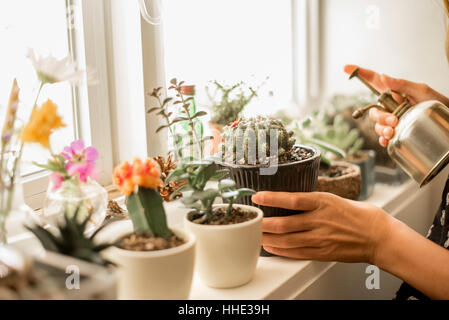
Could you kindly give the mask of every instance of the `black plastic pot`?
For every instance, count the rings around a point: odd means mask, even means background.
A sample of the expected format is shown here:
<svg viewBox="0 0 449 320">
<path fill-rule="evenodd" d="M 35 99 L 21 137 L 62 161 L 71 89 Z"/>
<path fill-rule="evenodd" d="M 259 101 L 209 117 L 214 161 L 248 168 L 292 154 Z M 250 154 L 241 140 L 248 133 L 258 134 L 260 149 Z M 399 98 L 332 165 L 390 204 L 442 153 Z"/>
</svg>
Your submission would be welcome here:
<svg viewBox="0 0 449 320">
<path fill-rule="evenodd" d="M 272 175 L 262 175 L 261 172 L 262 165 L 239 165 L 222 163 L 221 166 L 229 169 L 231 178 L 236 182 L 237 188 L 250 188 L 256 191 L 291 192 L 313 192 L 317 189 L 318 174 L 320 162 L 320 151 L 315 148 L 307 146 L 301 146 L 301 148 L 309 150 L 313 152 L 313 156 L 305 160 L 289 163 L 278 164 L 277 171 Z M 239 203 L 259 207 L 264 213 L 264 217 L 279 217 L 292 215 L 300 213 L 302 211 L 297 211 L 270 207 L 260 206 L 253 203 L 249 195 L 240 199 Z M 263 250 L 261 254 L 265 256 L 270 255 Z"/>
</svg>

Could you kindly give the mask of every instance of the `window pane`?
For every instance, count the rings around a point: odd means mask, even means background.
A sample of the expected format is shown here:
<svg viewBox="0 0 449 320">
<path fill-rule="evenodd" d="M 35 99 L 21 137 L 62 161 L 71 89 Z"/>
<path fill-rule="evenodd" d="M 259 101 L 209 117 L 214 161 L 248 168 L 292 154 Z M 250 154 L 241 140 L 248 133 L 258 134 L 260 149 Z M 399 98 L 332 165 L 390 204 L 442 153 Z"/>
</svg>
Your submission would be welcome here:
<svg viewBox="0 0 449 320">
<path fill-rule="evenodd" d="M 63 58 L 69 54 L 69 40 L 68 36 L 65 1 L 43 0 L 14 0 L 14 1 L 0 1 L 0 41 L 2 48 L 0 55 L 0 122 L 2 126 L 5 113 L 5 107 L 7 103 L 13 79 L 17 78 L 21 90 L 19 116 L 23 121 L 27 121 L 36 95 L 37 85 L 37 78 L 30 62 L 26 57 L 28 48 L 34 49 L 36 54 L 43 55 L 50 54 L 58 58 Z M 69 142 L 74 139 L 74 115 L 72 103 L 72 93 L 71 86 L 65 83 L 44 87 L 38 105 L 50 98 L 59 106 L 59 112 L 62 116 L 67 127 L 57 132 L 52 138 L 52 144 L 56 152 Z M 22 173 L 27 174 L 39 170 L 31 165 L 31 161 L 45 162 L 48 153 L 38 145 L 30 145 L 25 148 L 23 158 Z"/>
<path fill-rule="evenodd" d="M 262 87 L 260 98 L 252 102 L 246 110 L 246 114 L 270 114 L 279 109 L 286 107 L 291 99 L 292 88 L 291 29 L 291 0 L 224 0 L 220 1 L 200 0 L 170 0 L 163 2 L 166 71 L 168 79 L 175 77 L 198 86 L 197 101 L 203 106 L 207 104 L 204 88 L 210 80 L 224 81 L 228 84 L 233 84 L 243 80 L 253 85 L 259 85 L 269 76 L 267 83 Z M 271 90 L 274 94 L 272 97 L 268 94 Z"/>
</svg>

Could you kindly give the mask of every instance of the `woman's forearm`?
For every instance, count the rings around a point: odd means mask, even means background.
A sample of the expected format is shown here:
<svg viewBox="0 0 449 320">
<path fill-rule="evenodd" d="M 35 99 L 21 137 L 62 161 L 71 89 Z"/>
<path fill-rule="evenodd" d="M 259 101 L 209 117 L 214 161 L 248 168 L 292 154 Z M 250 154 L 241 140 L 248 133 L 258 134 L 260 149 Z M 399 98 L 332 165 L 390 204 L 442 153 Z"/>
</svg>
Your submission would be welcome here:
<svg viewBox="0 0 449 320">
<path fill-rule="evenodd" d="M 397 276 L 432 299 L 449 299 L 449 251 L 441 247 L 417 233 L 402 222 L 392 218 L 390 228 L 389 236 L 379 246 L 376 251 L 375 257 L 373 262 L 382 269 Z"/>
</svg>

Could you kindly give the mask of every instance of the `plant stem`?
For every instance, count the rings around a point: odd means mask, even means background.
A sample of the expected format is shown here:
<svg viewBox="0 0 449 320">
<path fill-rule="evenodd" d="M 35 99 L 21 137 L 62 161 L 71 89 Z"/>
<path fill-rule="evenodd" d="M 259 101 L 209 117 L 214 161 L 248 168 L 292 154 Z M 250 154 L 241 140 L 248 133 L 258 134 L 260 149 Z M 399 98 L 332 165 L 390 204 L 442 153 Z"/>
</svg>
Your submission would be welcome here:
<svg viewBox="0 0 449 320">
<path fill-rule="evenodd" d="M 226 211 L 226 216 L 229 216 L 231 214 L 233 205 L 233 200 L 229 200 L 229 204 Z"/>
<path fill-rule="evenodd" d="M 200 140 L 199 139 L 194 127 L 194 124 L 189 111 L 189 108 L 185 108 L 186 114 L 188 118 L 189 122 L 189 125 L 191 128 L 192 133 L 190 134 L 196 141 L 197 146 L 199 151 L 200 157 L 200 161 L 203 157 L 202 152 L 202 144 Z M 181 88 L 179 85 L 177 88 L 178 94 L 179 94 L 183 105 L 187 104 L 186 103 L 184 96 L 181 92 Z"/>
<path fill-rule="evenodd" d="M 2 185 L 2 189 L 0 203 L 0 240 L 2 243 L 6 243 L 6 232 L 5 228 L 6 220 L 12 208 L 12 203 L 14 192 L 14 186 L 18 169 L 19 164 L 23 151 L 24 145 L 22 141 L 17 157 L 15 157 L 11 175 L 9 182 L 9 187 Z M 36 107 L 37 102 L 44 84 L 43 82 L 40 82 L 39 86 L 33 106 L 31 116 L 34 111 Z M 1 170 L 3 170 L 4 152 L 2 145 L 2 149 L 1 162 L 2 166 Z M 7 191 L 6 207 L 4 207 L 4 195 L 3 190 Z M 3 176 L 3 172 L 0 171 L 0 175 Z"/>
</svg>

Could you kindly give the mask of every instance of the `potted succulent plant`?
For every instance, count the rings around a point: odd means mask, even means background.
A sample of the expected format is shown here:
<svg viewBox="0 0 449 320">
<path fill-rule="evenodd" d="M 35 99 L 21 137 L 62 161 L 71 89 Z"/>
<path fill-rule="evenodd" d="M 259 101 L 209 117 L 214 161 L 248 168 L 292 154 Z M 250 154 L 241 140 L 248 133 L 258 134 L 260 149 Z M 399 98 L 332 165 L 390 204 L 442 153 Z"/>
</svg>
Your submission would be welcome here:
<svg viewBox="0 0 449 320">
<path fill-rule="evenodd" d="M 360 167 L 362 182 L 362 187 L 358 200 L 365 200 L 372 194 L 375 183 L 375 159 L 376 153 L 372 150 L 361 150 L 364 144 L 364 140 L 357 128 L 352 128 L 344 119 L 342 115 L 337 115 L 332 117 L 326 112 L 314 112 L 303 124 L 304 134 L 309 138 L 323 142 L 328 145 L 333 146 L 341 150 L 343 154 L 339 154 L 330 150 L 329 157 L 332 160 L 343 161 L 354 164 Z M 335 169 L 329 168 L 333 171 Z"/>
<path fill-rule="evenodd" d="M 212 83 L 213 89 L 209 86 L 206 87 L 206 92 L 211 104 L 210 108 L 212 112 L 212 116 L 209 124 L 213 138 L 212 154 L 219 152 L 219 146 L 222 140 L 221 134 L 225 126 L 239 119 L 244 109 L 257 95 L 258 88 L 254 89 L 241 82 L 231 85 L 224 85 L 215 80 Z"/>
<path fill-rule="evenodd" d="M 321 161 L 318 179 L 318 184 L 317 191 L 322 192 L 327 192 L 335 194 L 341 197 L 353 200 L 359 199 L 361 191 L 362 183 L 361 171 L 359 166 L 343 161 L 334 161 L 327 155 L 342 159 L 346 158 L 346 153 L 336 146 L 317 138 L 317 136 L 312 133 L 322 127 L 322 123 L 320 120 L 322 115 L 318 113 L 314 113 L 313 115 L 300 123 L 296 122 L 294 128 L 295 136 L 302 144 L 311 144 L 317 146 L 321 151 Z"/>
<path fill-rule="evenodd" d="M 346 156 L 342 159 L 339 159 L 359 166 L 361 171 L 362 181 L 362 187 L 360 196 L 358 200 L 365 200 L 371 195 L 374 189 L 376 172 L 375 171 L 375 163 L 376 153 L 372 150 L 361 150 L 364 144 L 364 140 L 360 135 L 358 128 L 351 128 L 341 115 L 336 115 L 333 120 L 333 123 L 325 123 L 314 135 L 314 137 L 333 145 L 345 151 Z"/>
<path fill-rule="evenodd" d="M 237 187 L 248 187 L 257 191 L 311 192 L 316 190 L 320 160 L 320 150 L 314 147 L 295 145 L 294 131 L 288 132 L 281 121 L 263 117 L 241 119 L 224 128 L 222 150 L 222 166 L 229 169 L 231 178 L 236 181 Z M 265 217 L 282 216 L 297 214 L 297 211 L 269 207 L 257 206 L 263 210 Z M 254 205 L 248 195 L 240 199 L 243 204 Z"/>
<path fill-rule="evenodd" d="M 115 245 L 104 252 L 105 256 L 118 266 L 118 295 L 120 299 L 188 299 L 192 280 L 194 263 L 195 237 L 181 230 L 168 227 L 162 199 L 156 188 L 161 185 L 160 172 L 157 163 L 150 158 L 143 162 L 139 159 L 135 159 L 133 163 L 125 162 L 114 169 L 114 182 L 126 197 L 126 206 L 131 220 L 116 222 L 112 224 L 101 233 L 101 237 L 110 241 L 114 241 Z"/>
<path fill-rule="evenodd" d="M 46 285 L 53 285 L 60 291 L 65 287 L 67 275 L 63 277 L 59 276 L 59 282 L 55 284 L 55 279 L 51 279 L 46 274 L 50 272 L 54 275 L 59 274 L 65 274 L 69 267 L 74 266 L 78 269 L 80 275 L 89 277 L 94 282 L 88 281 L 84 281 L 85 286 L 77 296 L 72 298 L 110 299 L 116 297 L 116 284 L 115 277 L 111 271 L 106 268 L 111 265 L 111 262 L 104 258 L 100 253 L 113 244 L 106 242 L 96 242 L 96 236 L 108 223 L 103 224 L 93 232 L 89 232 L 88 228 L 88 224 L 91 218 L 90 215 L 80 219 L 80 215 L 83 209 L 78 208 L 70 215 L 64 211 L 62 215 L 63 219 L 58 221 L 55 228 L 51 231 L 39 225 L 27 226 L 25 227 L 34 234 L 41 244 L 44 250 L 43 254 L 36 257 L 34 262 L 40 270 L 37 273 L 44 273 L 45 277 L 51 282 Z M 40 287 L 45 286 L 40 279 L 39 286 L 35 285 L 37 296 L 41 290 Z M 29 270 L 24 270 L 26 275 L 30 274 Z M 34 294 L 29 298 L 35 298 Z M 49 296 L 55 298 L 59 296 Z M 21 280 L 27 280 L 22 277 Z M 28 298 L 24 295 L 22 298 Z"/>
<path fill-rule="evenodd" d="M 115 274 L 108 269 L 98 265 L 66 255 L 48 251 L 42 256 L 28 256 L 14 247 L 8 246 L 0 246 L 0 268 L 2 271 L 2 277 L 0 277 L 0 300 L 58 300 L 67 299 L 72 300 L 76 299 L 91 300 L 105 299 L 110 300 L 116 298 L 116 281 Z M 75 274 L 78 273 L 79 277 Z"/>
<path fill-rule="evenodd" d="M 357 121 L 353 119 L 352 115 L 355 110 L 363 106 L 377 104 L 377 98 L 372 92 L 368 91 L 369 92 L 363 92 L 353 95 L 337 94 L 332 97 L 331 102 L 334 114 L 340 114 L 349 125 L 353 128 L 357 128 L 364 140 L 363 148 L 366 150 L 373 150 L 376 154 L 376 181 L 391 184 L 401 184 L 409 179 L 407 175 L 389 156 L 387 150 L 379 145 L 378 140 L 378 136 L 374 129 L 375 129 L 375 122 L 371 121 L 368 116 L 364 116 L 363 119 Z"/>
<path fill-rule="evenodd" d="M 201 161 L 184 164 L 176 169 L 168 178 L 169 181 L 187 181 L 187 183 L 178 190 L 183 192 L 190 191 L 190 195 L 184 195 L 181 200 L 187 208 L 193 209 L 185 217 L 184 222 L 185 228 L 196 236 L 197 242 L 197 263 L 199 275 L 206 285 L 216 288 L 228 288 L 240 286 L 250 281 L 253 277 L 256 267 L 260 250 L 262 231 L 262 224 L 263 212 L 255 207 L 235 204 L 241 197 L 253 195 L 256 191 L 245 188 L 237 189 L 234 181 L 230 179 L 221 179 L 228 174 L 228 170 L 220 170 L 218 165 L 211 161 Z M 215 181 L 220 180 L 217 187 L 206 188 L 208 181 Z M 220 198 L 228 204 L 213 204 L 217 198 Z"/>
</svg>

